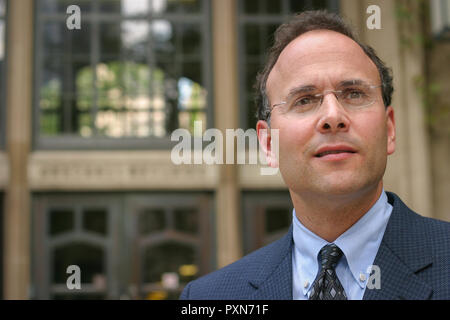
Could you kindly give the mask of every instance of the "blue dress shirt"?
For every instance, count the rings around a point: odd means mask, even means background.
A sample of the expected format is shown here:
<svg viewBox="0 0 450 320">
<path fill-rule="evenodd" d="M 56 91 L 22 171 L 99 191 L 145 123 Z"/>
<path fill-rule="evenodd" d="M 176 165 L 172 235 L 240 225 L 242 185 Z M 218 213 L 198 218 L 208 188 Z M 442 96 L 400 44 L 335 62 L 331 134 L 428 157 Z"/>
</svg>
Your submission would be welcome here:
<svg viewBox="0 0 450 320">
<path fill-rule="evenodd" d="M 383 189 L 380 197 L 367 213 L 333 242 L 343 251 L 344 255 L 340 260 L 336 268 L 336 273 L 346 293 L 349 300 L 362 300 L 370 274 L 370 269 L 375 259 L 390 216 L 392 211 L 392 206 L 388 203 L 386 194 Z M 318 254 L 321 248 L 329 243 L 307 229 L 298 219 L 294 208 L 293 213 L 293 237 L 294 243 L 292 255 L 293 275 L 293 300 L 304 300 L 308 299 L 312 285 L 319 270 Z"/>
</svg>

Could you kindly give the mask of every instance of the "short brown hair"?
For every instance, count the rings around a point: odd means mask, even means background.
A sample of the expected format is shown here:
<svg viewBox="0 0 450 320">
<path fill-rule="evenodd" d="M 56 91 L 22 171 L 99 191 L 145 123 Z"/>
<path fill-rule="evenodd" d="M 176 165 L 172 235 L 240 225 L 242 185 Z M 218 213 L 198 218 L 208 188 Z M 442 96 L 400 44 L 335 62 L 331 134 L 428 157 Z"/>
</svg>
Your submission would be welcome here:
<svg viewBox="0 0 450 320">
<path fill-rule="evenodd" d="M 255 87 L 256 91 L 256 101 L 257 111 L 256 115 L 258 120 L 268 120 L 270 117 L 270 103 L 267 95 L 266 88 L 267 79 L 279 56 L 283 50 L 288 44 L 299 36 L 309 31 L 318 30 L 331 30 L 343 34 L 356 42 L 363 50 L 368 57 L 373 61 L 377 68 L 380 76 L 382 87 L 382 95 L 384 104 L 387 108 L 391 103 L 393 88 L 392 81 L 393 81 L 391 69 L 387 68 L 385 64 L 377 55 L 373 48 L 360 42 L 353 33 L 351 28 L 337 13 L 330 13 L 324 10 L 319 10 L 315 11 L 307 11 L 297 14 L 288 22 L 279 26 L 275 33 L 273 46 L 270 48 L 268 58 L 264 68 L 258 75 Z"/>
</svg>

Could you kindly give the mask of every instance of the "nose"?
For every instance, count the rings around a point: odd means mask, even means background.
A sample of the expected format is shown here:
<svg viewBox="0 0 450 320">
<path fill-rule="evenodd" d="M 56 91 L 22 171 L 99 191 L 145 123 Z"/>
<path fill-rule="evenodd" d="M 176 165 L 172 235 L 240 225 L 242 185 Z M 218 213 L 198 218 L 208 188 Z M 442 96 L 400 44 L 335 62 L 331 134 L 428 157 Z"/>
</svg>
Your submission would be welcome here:
<svg viewBox="0 0 450 320">
<path fill-rule="evenodd" d="M 317 126 L 318 131 L 322 133 L 331 133 L 344 132 L 349 130 L 350 121 L 347 112 L 337 99 L 334 93 L 330 92 L 323 96 L 322 103 L 319 110 L 320 117 Z"/>
</svg>

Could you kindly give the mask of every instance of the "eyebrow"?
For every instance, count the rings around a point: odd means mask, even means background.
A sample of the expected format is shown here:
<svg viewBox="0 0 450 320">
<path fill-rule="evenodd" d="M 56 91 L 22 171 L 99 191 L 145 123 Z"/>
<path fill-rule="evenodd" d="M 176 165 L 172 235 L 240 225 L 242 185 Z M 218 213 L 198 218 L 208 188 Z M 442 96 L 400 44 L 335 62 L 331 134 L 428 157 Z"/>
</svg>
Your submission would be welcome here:
<svg viewBox="0 0 450 320">
<path fill-rule="evenodd" d="M 304 86 L 300 86 L 292 88 L 289 92 L 286 98 L 286 100 L 288 100 L 294 96 L 295 96 L 302 93 L 310 92 L 318 89 L 317 88 L 317 87 L 313 85 L 302 85 Z"/>
<path fill-rule="evenodd" d="M 298 95 L 298 94 L 310 92 L 317 90 L 317 86 L 310 84 L 306 85 L 304 85 L 292 88 L 289 92 L 286 98 L 286 100 L 288 100 L 294 96 Z M 347 79 L 337 83 L 339 84 L 335 87 L 340 87 L 354 85 L 369 85 L 367 82 L 361 79 Z"/>
<path fill-rule="evenodd" d="M 344 80 L 340 82 L 337 86 L 337 87 L 353 85 L 369 85 L 366 81 L 359 79 L 350 79 L 348 80 Z"/>
</svg>

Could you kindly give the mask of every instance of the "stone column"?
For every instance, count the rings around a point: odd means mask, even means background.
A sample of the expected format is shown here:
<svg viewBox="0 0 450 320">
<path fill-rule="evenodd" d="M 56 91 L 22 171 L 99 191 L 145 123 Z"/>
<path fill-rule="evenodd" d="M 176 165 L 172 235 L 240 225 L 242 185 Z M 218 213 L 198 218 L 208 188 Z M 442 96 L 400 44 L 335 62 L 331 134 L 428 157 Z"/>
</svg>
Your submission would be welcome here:
<svg viewBox="0 0 450 320">
<path fill-rule="evenodd" d="M 5 299 L 25 299 L 29 297 L 28 290 L 30 282 L 30 196 L 27 175 L 27 164 L 31 142 L 32 89 L 33 25 L 33 1 L 29 0 L 9 1 L 7 28 L 8 35 L 7 52 L 7 97 L 6 146 L 9 164 L 9 181 L 6 189 L 4 217 L 4 295 Z"/>
<path fill-rule="evenodd" d="M 225 135 L 225 129 L 234 129 L 238 127 L 238 109 L 239 105 L 238 94 L 237 51 L 236 0 L 212 0 L 213 56 L 214 84 L 214 112 L 215 126 Z M 222 267 L 236 260 L 242 256 L 242 249 L 240 232 L 241 228 L 239 213 L 239 194 L 237 174 L 237 165 L 220 165 L 218 184 L 216 190 L 216 202 L 217 258 L 217 268 Z M 224 153 L 224 163 L 226 158 Z"/>
</svg>

